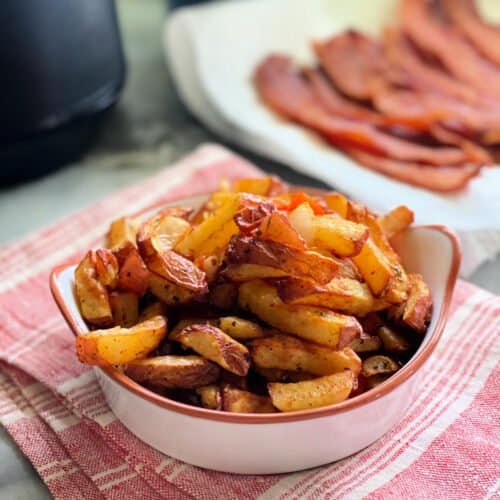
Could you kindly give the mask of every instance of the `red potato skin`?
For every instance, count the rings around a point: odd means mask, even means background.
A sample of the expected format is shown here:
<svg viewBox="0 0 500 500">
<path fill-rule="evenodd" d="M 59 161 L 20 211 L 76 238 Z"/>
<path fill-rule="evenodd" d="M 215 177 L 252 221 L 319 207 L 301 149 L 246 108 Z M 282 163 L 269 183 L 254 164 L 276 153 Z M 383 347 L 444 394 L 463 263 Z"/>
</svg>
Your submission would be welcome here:
<svg viewBox="0 0 500 500">
<path fill-rule="evenodd" d="M 134 293 L 140 296 L 144 295 L 148 287 L 149 272 L 137 248 L 130 242 L 125 242 L 127 243 L 114 252 L 120 268 L 118 278 L 117 288 L 120 290 Z"/>
</svg>

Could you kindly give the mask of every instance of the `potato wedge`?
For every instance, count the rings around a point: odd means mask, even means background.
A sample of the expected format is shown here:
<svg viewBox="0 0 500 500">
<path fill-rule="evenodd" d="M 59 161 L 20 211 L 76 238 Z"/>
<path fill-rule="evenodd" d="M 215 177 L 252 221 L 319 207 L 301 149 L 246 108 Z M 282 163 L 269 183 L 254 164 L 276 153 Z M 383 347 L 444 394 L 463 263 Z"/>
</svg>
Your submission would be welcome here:
<svg viewBox="0 0 500 500">
<path fill-rule="evenodd" d="M 236 413 L 273 413 L 277 411 L 273 405 L 270 398 L 266 396 L 260 396 L 247 391 L 236 388 L 229 385 L 225 385 L 222 390 L 222 410 L 224 411 Z"/>
<path fill-rule="evenodd" d="M 326 204 L 329 209 L 333 210 L 341 216 L 341 217 L 346 218 L 348 211 L 348 200 L 345 196 L 340 193 L 336 192 L 331 192 L 324 195 L 324 197 Z"/>
<path fill-rule="evenodd" d="M 134 293 L 141 297 L 145 293 L 148 287 L 149 275 L 150 274 L 137 248 L 130 242 L 125 242 L 119 248 L 114 251 L 116 257 L 119 264 L 119 271 L 117 287 L 121 291 Z"/>
<path fill-rule="evenodd" d="M 149 284 L 149 289 L 153 295 L 167 305 L 178 305 L 190 303 L 191 301 L 200 296 L 200 294 L 191 290 L 181 287 L 159 276 L 154 273 L 150 273 L 148 282 Z"/>
<path fill-rule="evenodd" d="M 403 353 L 407 352 L 411 349 L 411 345 L 404 335 L 398 332 L 393 329 L 386 326 L 382 326 L 378 329 L 377 334 L 382 342 L 386 351 L 394 353 Z"/>
<path fill-rule="evenodd" d="M 209 300 L 210 304 L 218 308 L 223 309 L 232 309 L 237 305 L 238 290 L 237 286 L 233 283 L 226 282 L 214 285 L 211 289 L 209 295 Z"/>
<path fill-rule="evenodd" d="M 75 289 L 76 295 L 82 316 L 85 320 L 94 325 L 104 327 L 113 325 L 113 316 L 109 300 L 109 296 L 105 286 L 99 281 L 95 264 L 96 254 L 94 250 L 90 250 L 79 264 L 75 270 Z"/>
<path fill-rule="evenodd" d="M 387 356 L 381 355 L 374 355 L 364 360 L 362 366 L 362 374 L 366 377 L 370 377 L 375 375 L 384 374 L 391 374 L 397 371 L 401 367 L 393 359 Z"/>
<path fill-rule="evenodd" d="M 234 182 L 232 186 L 232 191 L 237 192 L 241 192 L 265 196 L 268 194 L 272 186 L 273 181 L 273 177 L 262 177 L 260 178 L 245 178 L 239 179 Z"/>
<path fill-rule="evenodd" d="M 382 343 L 381 339 L 377 336 L 366 336 L 364 337 L 360 337 L 353 340 L 348 346 L 356 353 L 362 353 L 378 351 L 382 347 Z"/>
<path fill-rule="evenodd" d="M 126 292 L 112 292 L 109 296 L 110 303 L 113 315 L 114 324 L 126 328 L 128 328 L 134 325 L 138 322 L 138 315 L 139 303 L 138 296 L 132 293 Z"/>
<path fill-rule="evenodd" d="M 177 388 L 190 389 L 211 384 L 217 380 L 220 374 L 220 368 L 215 364 L 199 356 L 186 356 L 167 355 L 138 360 L 128 364 L 125 372 L 129 377 L 138 382 L 146 382 L 153 385 L 168 388 Z"/>
<path fill-rule="evenodd" d="M 123 328 L 119 326 L 104 330 L 95 330 L 82 335 L 78 335 L 76 339 L 76 346 L 77 354 L 81 362 L 92 365 L 123 365 L 144 357 L 157 348 L 165 336 L 167 329 L 167 320 L 162 316 L 158 316 L 129 328 Z"/>
<path fill-rule="evenodd" d="M 287 304 L 304 304 L 313 305 L 335 310 L 339 312 L 360 316 L 363 316 L 372 311 L 379 310 L 387 308 L 390 305 L 382 300 L 378 300 L 374 298 L 368 286 L 364 283 L 352 279 L 350 278 L 335 278 L 325 285 L 317 285 L 314 281 L 296 278 L 289 278 L 281 279 L 276 282 L 276 287 L 280 298 Z"/>
<path fill-rule="evenodd" d="M 222 396 L 220 386 L 213 384 L 210 385 L 207 385 L 196 388 L 195 391 L 198 395 L 200 397 L 201 403 L 204 408 L 215 410 L 222 410 Z"/>
<path fill-rule="evenodd" d="M 291 225 L 304 240 L 309 245 L 313 244 L 315 232 L 313 223 L 315 215 L 313 210 L 308 202 L 304 202 L 288 213 L 288 219 Z"/>
<path fill-rule="evenodd" d="M 314 342 L 334 348 L 344 348 L 350 341 L 361 333 L 361 327 L 356 318 L 313 306 L 301 305 L 291 305 L 283 303 L 279 297 L 274 287 L 260 280 L 243 283 L 239 289 L 239 303 L 241 307 L 251 312 L 270 325 L 285 332 L 290 333 Z"/>
<path fill-rule="evenodd" d="M 209 360 L 213 361 L 228 371 L 237 375 L 243 376 L 247 374 L 250 364 L 250 358 L 248 349 L 218 328 L 206 323 L 204 324 L 194 324 L 186 327 L 178 333 L 174 331 L 170 333 L 169 339 L 179 342 L 184 346 L 192 349 Z"/>
<path fill-rule="evenodd" d="M 107 236 L 107 247 L 112 250 L 117 249 L 127 242 L 129 242 L 136 246 L 136 237 L 138 229 L 140 225 L 140 221 L 130 217 L 122 217 L 115 220 L 111 223 Z"/>
<path fill-rule="evenodd" d="M 389 239 L 404 230 L 414 222 L 414 213 L 407 206 L 402 205 L 393 209 L 388 213 L 382 216 L 377 219 L 379 225 L 386 237 Z"/>
<path fill-rule="evenodd" d="M 301 250 L 306 250 L 306 244 L 304 240 L 291 224 L 288 218 L 284 213 L 276 211 L 264 218 L 260 226 L 257 236 L 264 240 L 271 240 Z"/>
<path fill-rule="evenodd" d="M 229 280 L 236 282 L 244 282 L 258 279 L 279 278 L 287 277 L 288 273 L 275 267 L 265 266 L 257 264 L 241 264 L 237 265 L 229 265 L 222 272 L 223 276 Z"/>
<path fill-rule="evenodd" d="M 169 333 L 169 340 L 176 340 L 178 334 L 185 328 L 189 326 L 199 324 L 197 325 L 202 325 L 206 324 L 210 325 L 217 326 L 218 320 L 214 319 L 204 318 L 199 317 L 197 318 L 188 318 L 180 319 L 175 325 Z"/>
<path fill-rule="evenodd" d="M 302 371 L 293 371 L 285 370 L 274 368 L 265 368 L 256 365 L 252 367 L 255 372 L 265 378 L 269 382 L 297 382 L 311 379 L 316 378 L 316 375 Z"/>
<path fill-rule="evenodd" d="M 234 316 L 227 316 L 219 318 L 217 325 L 220 329 L 233 338 L 237 340 L 245 340 L 258 338 L 266 336 L 262 327 L 255 322 Z"/>
<path fill-rule="evenodd" d="M 410 285 L 408 299 L 398 307 L 390 308 L 388 312 L 389 317 L 399 321 L 419 333 L 424 334 L 431 319 L 432 311 L 432 296 L 430 291 L 422 276 L 418 274 L 409 274 L 408 277 Z"/>
<path fill-rule="evenodd" d="M 317 216 L 313 219 L 314 239 L 314 243 L 321 248 L 324 248 L 331 251 L 339 257 L 352 257 L 358 255 L 369 235 L 369 231 L 365 226 L 347 220 L 335 214 L 325 214 L 327 215 Z"/>
<path fill-rule="evenodd" d="M 361 361 L 354 351 L 348 347 L 341 350 L 335 350 L 331 348 L 319 345 L 286 335 L 273 335 L 268 337 L 254 340 L 250 344 L 250 355 L 255 365 L 264 368 L 274 368 L 291 371 L 304 371 L 316 375 L 327 375 L 349 369 L 357 375 L 361 369 Z"/>
<path fill-rule="evenodd" d="M 119 264 L 114 254 L 108 249 L 104 249 L 97 249 L 93 255 L 95 268 L 96 268 L 97 278 L 101 284 L 113 290 L 117 286 L 119 278 Z"/>
<path fill-rule="evenodd" d="M 226 254 L 227 262 L 231 265 L 254 264 L 275 268 L 292 276 L 308 277 L 321 284 L 328 283 L 336 274 L 339 267 L 335 261 L 315 252 L 299 250 L 270 240 L 266 240 L 245 236 L 234 236 L 230 242 Z"/>
<path fill-rule="evenodd" d="M 142 322 L 150 319 L 158 315 L 162 316 L 166 316 L 167 312 L 166 306 L 163 302 L 156 301 L 144 308 L 139 315 L 138 322 Z"/>
<path fill-rule="evenodd" d="M 347 370 L 342 372 L 324 376 L 310 380 L 293 383 L 269 383 L 268 388 L 271 399 L 274 406 L 283 412 L 290 412 L 304 410 L 332 405 L 343 401 L 347 399 L 353 387 L 354 377 L 351 371 Z"/>
</svg>

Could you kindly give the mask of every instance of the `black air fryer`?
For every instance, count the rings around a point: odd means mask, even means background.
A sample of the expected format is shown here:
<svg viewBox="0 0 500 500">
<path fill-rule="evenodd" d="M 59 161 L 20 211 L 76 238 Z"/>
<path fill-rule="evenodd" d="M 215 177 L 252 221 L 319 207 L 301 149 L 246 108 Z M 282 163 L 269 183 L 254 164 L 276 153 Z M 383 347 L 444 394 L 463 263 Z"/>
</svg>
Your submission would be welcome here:
<svg viewBox="0 0 500 500">
<path fill-rule="evenodd" d="M 115 7 L 113 0 L 0 0 L 0 184 L 40 175 L 79 157 L 88 145 L 102 115 L 117 99 L 124 82 L 125 67 Z"/>
</svg>

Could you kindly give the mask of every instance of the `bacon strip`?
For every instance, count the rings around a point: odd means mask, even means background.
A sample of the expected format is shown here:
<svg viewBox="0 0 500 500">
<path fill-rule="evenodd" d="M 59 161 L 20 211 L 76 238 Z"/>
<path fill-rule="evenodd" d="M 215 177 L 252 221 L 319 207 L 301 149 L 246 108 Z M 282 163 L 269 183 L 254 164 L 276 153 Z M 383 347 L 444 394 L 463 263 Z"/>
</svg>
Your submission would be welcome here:
<svg viewBox="0 0 500 500">
<path fill-rule="evenodd" d="M 327 113 L 306 82 L 293 68 L 290 58 L 276 55 L 267 58 L 258 66 L 255 77 L 255 83 L 262 100 L 275 110 L 287 117 L 315 130 L 323 135 L 334 144 L 361 148 L 375 154 L 385 155 L 402 161 L 414 161 L 437 165 L 454 165 L 466 163 L 468 159 L 466 154 L 458 148 L 451 147 L 431 148 L 412 143 L 389 135 L 379 131 L 371 125 L 335 117 Z"/>
<path fill-rule="evenodd" d="M 440 0 L 440 7 L 451 21 L 454 27 L 470 41 L 482 55 L 498 66 L 500 66 L 500 31 L 492 27 L 483 21 L 475 7 L 473 0 Z"/>
<path fill-rule="evenodd" d="M 405 162 L 373 155 L 360 150 L 349 148 L 345 150 L 347 154 L 361 164 L 369 168 L 392 178 L 420 187 L 433 191 L 444 192 L 453 192 L 463 189 L 467 184 L 469 180 L 478 174 L 480 170 L 480 166 L 476 165 L 465 165 L 461 168 L 451 167 L 446 167 L 436 168 L 432 166 L 415 163 Z"/>
<path fill-rule="evenodd" d="M 434 56 L 454 75 L 459 79 L 471 85 L 485 94 L 500 98 L 500 73 L 489 63 L 481 58 L 475 50 L 463 40 L 451 29 L 441 24 L 433 17 L 428 4 L 425 0 L 402 0 L 400 6 L 400 17 L 403 30 L 412 40 L 422 50 Z"/>
</svg>

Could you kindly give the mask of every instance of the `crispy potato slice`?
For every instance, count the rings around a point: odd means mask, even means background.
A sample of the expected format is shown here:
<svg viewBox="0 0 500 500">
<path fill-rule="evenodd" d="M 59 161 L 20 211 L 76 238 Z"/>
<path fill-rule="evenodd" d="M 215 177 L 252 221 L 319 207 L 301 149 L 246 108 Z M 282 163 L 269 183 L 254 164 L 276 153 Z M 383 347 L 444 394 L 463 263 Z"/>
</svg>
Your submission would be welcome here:
<svg viewBox="0 0 500 500">
<path fill-rule="evenodd" d="M 169 334 L 169 338 L 172 340 L 176 340 L 177 335 L 185 328 L 189 326 L 199 324 L 201 325 L 206 324 L 210 325 L 217 326 L 218 320 L 210 318 L 202 318 L 200 317 L 196 318 L 186 318 L 179 320 Z"/>
<path fill-rule="evenodd" d="M 223 283 L 217 284 L 211 288 L 209 295 L 209 303 L 218 308 L 223 309 L 232 309 L 236 306 L 237 302 L 238 294 L 238 290 L 237 286 L 233 283 L 225 282 L 227 283 Z"/>
<path fill-rule="evenodd" d="M 207 256 L 213 254 L 214 248 L 225 247 L 233 235 L 237 233 L 238 229 L 233 220 L 233 218 L 240 205 L 241 196 L 236 193 L 225 193 L 226 199 L 222 205 L 185 236 L 175 245 L 174 250 L 187 257 L 196 258 L 202 256 Z"/>
<path fill-rule="evenodd" d="M 332 192 L 324 195 L 324 197 L 326 204 L 329 209 L 333 210 L 338 213 L 341 217 L 346 218 L 348 211 L 348 200 L 345 196 L 340 193 L 336 192 Z"/>
<path fill-rule="evenodd" d="M 235 192 L 241 192 L 265 196 L 268 194 L 272 186 L 273 181 L 272 177 L 262 177 L 260 178 L 244 178 L 234 181 L 231 189 Z"/>
<path fill-rule="evenodd" d="M 190 303 L 191 301 L 200 296 L 200 294 L 191 290 L 181 287 L 153 273 L 149 273 L 149 288 L 152 294 L 167 305 L 178 305 Z"/>
<path fill-rule="evenodd" d="M 102 285 L 112 289 L 117 286 L 119 279 L 119 264 L 114 254 L 108 249 L 97 249 L 93 255 L 94 263 L 96 270 L 97 278 Z"/>
<path fill-rule="evenodd" d="M 387 326 L 382 326 L 378 329 L 377 334 L 382 342 L 386 351 L 396 353 L 403 353 L 407 352 L 411 349 L 411 345 L 409 341 L 400 333 Z"/>
<path fill-rule="evenodd" d="M 204 408 L 215 410 L 222 410 L 222 396 L 220 386 L 213 384 L 197 387 L 195 391 L 198 395 L 200 397 L 201 403 Z"/>
<path fill-rule="evenodd" d="M 419 333 L 424 334 L 431 319 L 433 302 L 431 293 L 422 276 L 418 274 L 409 274 L 408 277 L 410 285 L 408 299 L 398 307 L 390 308 L 388 312 L 390 317 L 397 320 Z"/>
<path fill-rule="evenodd" d="M 258 338 L 266 336 L 262 327 L 255 322 L 234 316 L 220 317 L 217 324 L 220 329 L 233 338 L 240 340 L 245 340 Z"/>
<path fill-rule="evenodd" d="M 322 248 L 328 249 L 340 257 L 352 257 L 360 253 L 363 246 L 369 235 L 369 231 L 365 226 L 347 220 L 335 214 L 325 214 L 327 215 L 317 216 L 313 219 L 314 239 L 315 244 Z"/>
<path fill-rule="evenodd" d="M 320 344 L 336 348 L 344 348 L 350 341 L 361 333 L 361 327 L 356 318 L 313 306 L 284 304 L 279 297 L 274 287 L 260 280 L 243 283 L 239 289 L 239 303 L 241 307 L 251 312 L 270 325 L 281 330 Z"/>
<path fill-rule="evenodd" d="M 127 292 L 112 292 L 109 296 L 110 303 L 113 315 L 114 324 L 127 328 L 128 328 L 134 325 L 138 322 L 138 315 L 139 301 L 137 295 Z"/>
<path fill-rule="evenodd" d="M 402 205 L 393 209 L 388 213 L 378 218 L 377 221 L 385 236 L 389 239 L 404 230 L 414 222 L 414 213 L 407 206 Z"/>
<path fill-rule="evenodd" d="M 297 382 L 311 379 L 316 378 L 316 375 L 302 371 L 293 371 L 285 370 L 274 368 L 266 368 L 255 365 L 253 368 L 254 371 L 263 377 L 269 382 Z"/>
<path fill-rule="evenodd" d="M 376 336 L 366 336 L 354 339 L 348 346 L 356 353 L 362 353 L 378 351 L 382 346 L 382 342 L 380 338 Z"/>
<path fill-rule="evenodd" d="M 192 262 L 186 258 L 172 251 L 164 251 L 161 253 L 155 253 L 147 258 L 146 263 L 149 270 L 167 280 L 181 287 L 197 293 L 202 293 L 207 291 L 207 283 L 205 273 Z"/>
<path fill-rule="evenodd" d="M 292 304 L 308 304 L 323 307 L 345 313 L 359 316 L 363 316 L 372 311 L 388 308 L 389 304 L 383 301 L 374 298 L 368 286 L 364 283 L 348 278 L 340 278 L 335 278 L 325 285 L 319 285 L 310 280 L 295 278 L 289 278 L 281 279 L 276 282 L 276 286 L 279 296 L 285 303 Z"/>
<path fill-rule="evenodd" d="M 157 315 L 166 316 L 167 312 L 166 306 L 163 302 L 156 301 L 144 308 L 140 314 L 137 322 L 142 322 L 150 319 Z"/>
<path fill-rule="evenodd" d="M 222 410 L 224 411 L 236 413 L 273 413 L 277 411 L 273 405 L 270 398 L 266 396 L 260 396 L 247 391 L 236 388 L 229 385 L 225 385 L 222 390 Z"/>
<path fill-rule="evenodd" d="M 271 240 L 301 250 L 306 250 L 306 244 L 304 240 L 291 224 L 287 216 L 283 213 L 277 211 L 264 218 L 260 226 L 260 230 L 259 237 L 265 240 Z"/>
<path fill-rule="evenodd" d="M 250 344 L 250 354 L 255 365 L 264 368 L 275 368 L 292 371 L 304 371 L 316 375 L 327 375 L 349 369 L 357 375 L 361 369 L 361 361 L 354 351 L 348 347 L 341 350 L 337 350 L 324 346 L 319 345 L 286 335 L 274 335 L 254 340 Z"/>
<path fill-rule="evenodd" d="M 286 412 L 298 411 L 332 405 L 346 400 L 353 389 L 354 377 L 351 371 L 347 370 L 346 371 L 325 376 L 306 381 L 294 383 L 268 383 L 268 389 L 273 405 L 281 411 Z"/>
<path fill-rule="evenodd" d="M 252 264 L 275 268 L 288 274 L 294 276 L 309 277 L 321 284 L 329 282 L 336 274 L 339 268 L 335 261 L 315 252 L 301 250 L 273 241 L 244 236 L 234 236 L 230 242 L 226 254 L 226 258 L 229 264 L 233 265 Z"/>
<path fill-rule="evenodd" d="M 81 362 L 92 365 L 123 365 L 144 357 L 157 348 L 165 336 L 167 329 L 167 320 L 162 316 L 158 316 L 129 328 L 123 328 L 119 326 L 104 330 L 95 330 L 82 335 L 78 335 L 76 339 L 76 346 L 77 354 Z"/>
<path fill-rule="evenodd" d="M 204 324 L 193 324 L 186 327 L 178 333 L 173 331 L 169 334 L 169 339 L 179 342 L 184 346 L 192 349 L 209 360 L 213 361 L 228 371 L 237 375 L 243 376 L 247 374 L 250 364 L 250 358 L 248 349 L 218 328 L 206 323 Z"/>
<path fill-rule="evenodd" d="M 138 229 L 140 225 L 140 221 L 134 218 L 124 216 L 113 221 L 112 220 L 107 236 L 107 247 L 113 250 L 117 249 L 127 242 L 129 242 L 136 246 L 136 237 Z"/>
<path fill-rule="evenodd" d="M 374 355 L 364 360 L 362 366 L 362 374 L 366 377 L 370 377 L 374 375 L 383 374 L 391 374 L 397 371 L 401 367 L 394 360 L 387 356 L 381 355 Z"/>
<path fill-rule="evenodd" d="M 240 264 L 238 265 L 230 265 L 224 269 L 222 273 L 224 277 L 232 281 L 239 282 L 249 281 L 257 279 L 276 278 L 281 278 L 289 276 L 286 272 L 278 268 L 256 264 Z"/>
<path fill-rule="evenodd" d="M 168 388 L 175 388 L 190 389 L 211 384 L 217 380 L 220 374 L 220 368 L 215 364 L 199 356 L 187 356 L 165 355 L 136 361 L 129 363 L 125 371 L 128 376 L 134 380 L 142 383 L 146 382 L 156 386 Z"/>
<path fill-rule="evenodd" d="M 304 202 L 288 213 L 288 219 L 291 225 L 309 246 L 313 243 L 315 232 L 313 224 L 315 215 L 312 208 L 308 202 Z"/>
<path fill-rule="evenodd" d="M 113 324 L 113 316 L 109 300 L 109 296 L 105 286 L 98 280 L 97 272 L 95 264 L 95 250 L 90 250 L 79 264 L 75 270 L 75 289 L 76 295 L 82 316 L 85 320 L 94 325 L 105 327 Z"/>
<path fill-rule="evenodd" d="M 119 271 L 117 288 L 122 291 L 134 293 L 141 297 L 145 293 L 148 287 L 149 275 L 150 274 L 138 250 L 132 243 L 127 241 L 120 247 L 114 251 L 116 257 L 119 264 Z"/>
</svg>

